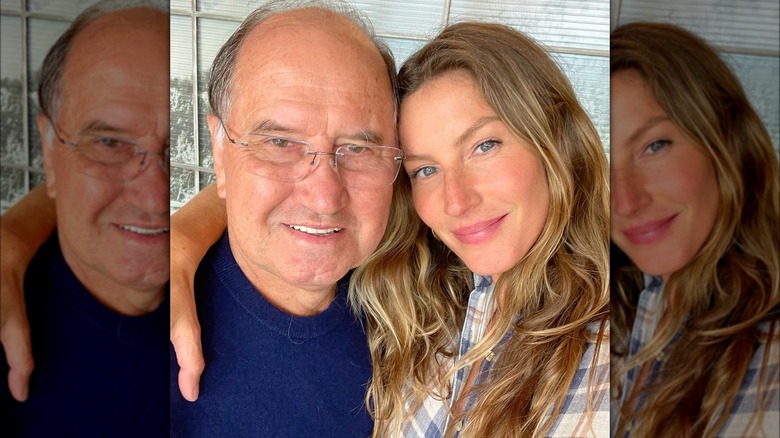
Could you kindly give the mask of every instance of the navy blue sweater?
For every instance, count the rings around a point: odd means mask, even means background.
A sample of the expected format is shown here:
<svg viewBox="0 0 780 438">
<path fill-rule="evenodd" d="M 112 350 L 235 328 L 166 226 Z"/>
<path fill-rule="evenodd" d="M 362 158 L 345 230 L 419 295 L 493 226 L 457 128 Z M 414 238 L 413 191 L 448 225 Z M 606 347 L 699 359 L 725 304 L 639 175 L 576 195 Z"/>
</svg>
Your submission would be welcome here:
<svg viewBox="0 0 780 438">
<path fill-rule="evenodd" d="M 31 377 L 29 399 L 21 404 L 12 400 L 7 385 L 7 364 L 5 354 L 0 350 L 0 436 L 46 437 L 50 436 L 85 437 L 162 437 L 168 434 L 168 418 L 167 377 L 163 365 L 169 337 L 169 302 L 167 298 L 157 310 L 143 317 L 125 317 L 108 309 L 95 300 L 79 282 L 65 262 L 55 233 L 38 252 L 28 268 L 25 278 L 25 298 L 31 327 L 35 368 Z"/>
<path fill-rule="evenodd" d="M 180 394 L 177 384 L 178 367 L 173 349 L 170 354 L 171 436 L 186 437 L 323 437 L 345 438 L 370 436 L 373 422 L 365 408 L 364 398 L 371 371 L 366 337 L 361 324 L 346 305 L 347 277 L 340 282 L 335 300 L 324 313 L 311 317 L 295 317 L 282 312 L 269 303 L 252 285 L 232 257 L 226 233 L 210 250 L 201 264 L 195 279 L 196 296 L 206 367 L 201 379 L 199 399 L 194 403 L 187 402 Z"/>
</svg>

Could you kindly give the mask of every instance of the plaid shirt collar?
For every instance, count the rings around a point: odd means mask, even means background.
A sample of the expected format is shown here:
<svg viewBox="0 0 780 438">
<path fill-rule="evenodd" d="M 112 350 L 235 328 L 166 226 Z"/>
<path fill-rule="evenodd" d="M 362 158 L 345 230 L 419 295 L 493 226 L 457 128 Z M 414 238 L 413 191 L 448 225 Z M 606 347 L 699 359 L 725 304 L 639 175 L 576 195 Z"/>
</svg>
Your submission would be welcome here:
<svg viewBox="0 0 780 438">
<path fill-rule="evenodd" d="M 588 412 L 587 405 L 589 374 L 594 361 L 595 346 L 591 344 L 587 348 L 564 401 L 563 407 L 551 430 L 546 436 L 555 437 L 588 436 L 607 437 L 609 430 L 609 348 L 601 348 L 596 363 L 593 398 L 595 407 Z M 442 400 L 430 395 L 424 401 L 421 407 L 404 427 L 404 437 L 438 438 L 443 436 L 449 421 L 449 406 L 459 398 L 471 368 L 470 366 L 461 369 L 453 376 L 452 391 L 449 398 Z M 458 359 L 470 351 L 484 336 L 490 317 L 495 309 L 494 284 L 490 277 L 474 275 L 475 288 L 470 294 L 467 311 L 459 344 Z M 512 336 L 511 328 L 496 348 L 496 354 L 490 354 L 482 363 L 475 385 L 488 378 L 501 346 Z M 475 403 L 471 396 L 466 403 L 466 411 Z M 454 425 L 457 432 L 462 425 Z"/>
</svg>

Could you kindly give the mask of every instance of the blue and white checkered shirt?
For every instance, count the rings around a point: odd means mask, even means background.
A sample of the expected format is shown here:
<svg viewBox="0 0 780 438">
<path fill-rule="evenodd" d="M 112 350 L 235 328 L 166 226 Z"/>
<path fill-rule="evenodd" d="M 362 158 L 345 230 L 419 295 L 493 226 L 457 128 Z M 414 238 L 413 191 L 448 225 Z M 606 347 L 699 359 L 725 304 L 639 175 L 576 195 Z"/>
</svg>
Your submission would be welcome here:
<svg viewBox="0 0 780 438">
<path fill-rule="evenodd" d="M 571 385 L 560 413 L 546 437 L 609 437 L 609 345 L 604 345 L 599 351 L 595 366 L 594 381 L 590 382 L 593 393 L 591 403 L 596 409 L 587 410 L 588 400 L 589 373 L 594 365 L 592 361 L 596 346 L 592 344 L 587 347 Z M 453 378 L 453 392 L 446 401 L 429 395 L 409 423 L 404 425 L 404 437 L 414 437 L 437 438 L 443 436 L 449 419 L 448 406 L 458 399 L 470 372 L 470 366 L 459 370 Z M 470 296 L 459 348 L 459 358 L 463 356 L 475 346 L 483 337 L 495 304 L 491 298 L 494 290 L 492 278 L 475 275 L 475 287 Z M 475 386 L 488 377 L 495 358 L 489 356 L 483 362 Z M 466 404 L 466 412 L 474 401 L 470 398 Z M 511 332 L 504 338 L 504 342 L 509 338 Z"/>
<path fill-rule="evenodd" d="M 780 339 L 776 331 L 773 339 L 761 344 L 755 352 L 739 390 L 737 398 L 726 423 L 716 436 L 724 438 L 731 437 L 780 437 Z M 665 303 L 663 296 L 664 286 L 661 277 L 645 275 L 645 289 L 641 292 L 630 339 L 628 360 L 652 340 L 664 309 Z M 613 433 L 618 425 L 619 409 L 626 401 L 632 392 L 641 367 L 637 366 L 629 371 L 623 379 L 621 398 L 613 402 L 612 427 Z M 761 406 L 756 406 L 758 396 L 760 369 L 766 354 L 767 361 L 764 382 L 768 381 L 766 402 Z M 645 381 L 647 385 L 660 374 L 663 362 L 656 357 L 651 364 L 650 369 Z M 636 402 L 637 409 L 644 403 L 645 398 L 641 393 Z M 770 327 L 768 322 L 759 327 L 768 335 Z M 629 430 L 624 437 L 632 436 Z"/>
</svg>

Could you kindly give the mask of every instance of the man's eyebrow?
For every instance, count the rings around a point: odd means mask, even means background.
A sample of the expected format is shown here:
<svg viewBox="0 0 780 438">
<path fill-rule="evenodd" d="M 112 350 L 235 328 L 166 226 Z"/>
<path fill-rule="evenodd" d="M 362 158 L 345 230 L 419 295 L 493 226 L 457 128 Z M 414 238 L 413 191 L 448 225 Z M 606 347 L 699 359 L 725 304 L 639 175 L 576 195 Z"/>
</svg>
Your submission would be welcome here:
<svg viewBox="0 0 780 438">
<path fill-rule="evenodd" d="M 82 130 L 82 132 L 98 131 L 101 132 L 124 133 L 128 132 L 124 129 L 120 128 L 105 121 L 100 119 L 95 119 L 86 124 L 86 125 Z"/>
<path fill-rule="evenodd" d="M 287 134 L 288 135 L 294 135 L 300 133 L 295 129 L 289 127 L 270 119 L 265 119 L 256 125 L 253 130 L 248 133 L 253 134 L 261 134 L 270 132 Z M 351 141 L 359 141 L 365 143 L 377 145 L 382 145 L 384 139 L 382 135 L 375 131 L 369 130 L 360 130 L 359 132 L 352 134 L 341 136 L 341 138 Z"/>
<path fill-rule="evenodd" d="M 344 138 L 358 140 L 365 143 L 376 145 L 384 145 L 384 139 L 382 135 L 377 132 L 369 130 L 370 131 L 362 130 L 358 133 L 353 135 L 349 135 Z"/>
<path fill-rule="evenodd" d="M 265 119 L 256 125 L 249 133 L 252 134 L 260 134 L 270 132 L 278 132 L 280 133 L 291 134 L 295 132 L 295 130 L 270 119 Z"/>
<path fill-rule="evenodd" d="M 643 134 L 655 126 L 663 122 L 671 120 L 668 116 L 664 115 L 650 118 L 645 124 L 641 126 L 631 134 L 627 140 L 626 144 L 628 145 L 632 144 Z"/>
</svg>

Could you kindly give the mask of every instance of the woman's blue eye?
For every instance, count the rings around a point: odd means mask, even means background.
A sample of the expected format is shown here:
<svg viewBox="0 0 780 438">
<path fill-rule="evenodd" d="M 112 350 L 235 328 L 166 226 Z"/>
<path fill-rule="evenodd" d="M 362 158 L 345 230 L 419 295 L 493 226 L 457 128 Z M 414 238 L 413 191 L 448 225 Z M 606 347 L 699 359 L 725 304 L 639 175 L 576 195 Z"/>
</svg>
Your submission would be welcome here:
<svg viewBox="0 0 780 438">
<path fill-rule="evenodd" d="M 657 153 L 671 143 L 671 141 L 667 140 L 658 140 L 649 144 L 645 149 L 648 153 L 653 154 Z"/>
<path fill-rule="evenodd" d="M 497 146 L 500 142 L 497 140 L 488 140 L 479 144 L 476 148 L 477 152 L 484 153 L 488 152 Z"/>
<path fill-rule="evenodd" d="M 438 170 L 434 167 L 430 166 L 426 166 L 418 169 L 412 172 L 413 173 L 409 176 L 412 178 L 418 178 L 420 177 L 425 178 L 437 173 Z"/>
</svg>

